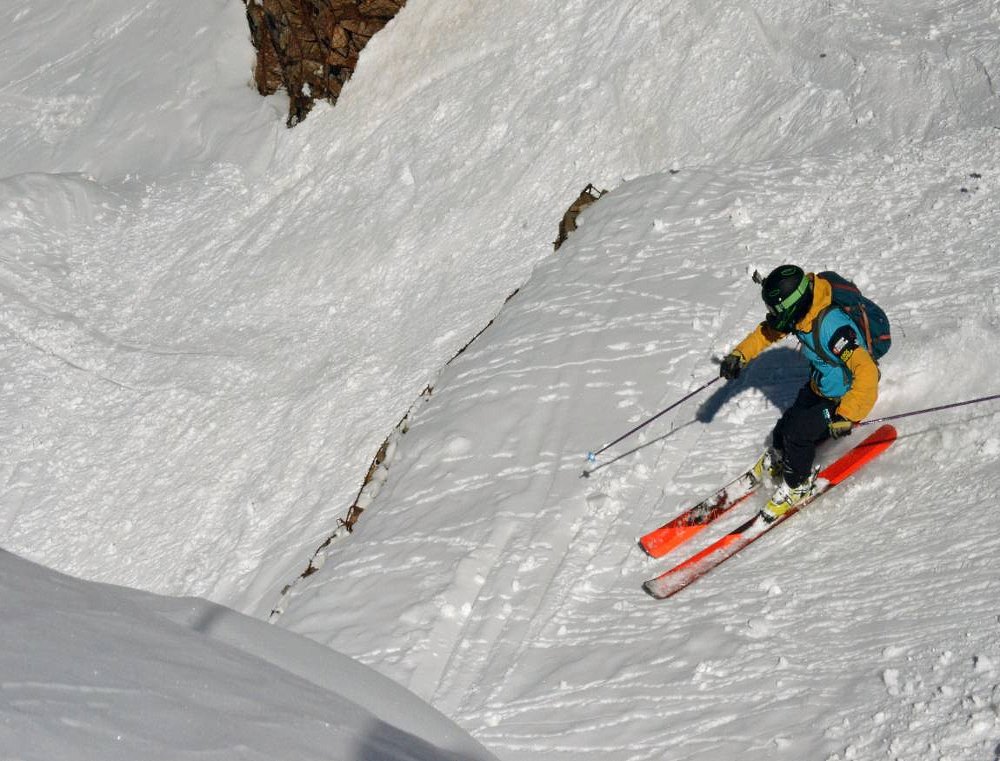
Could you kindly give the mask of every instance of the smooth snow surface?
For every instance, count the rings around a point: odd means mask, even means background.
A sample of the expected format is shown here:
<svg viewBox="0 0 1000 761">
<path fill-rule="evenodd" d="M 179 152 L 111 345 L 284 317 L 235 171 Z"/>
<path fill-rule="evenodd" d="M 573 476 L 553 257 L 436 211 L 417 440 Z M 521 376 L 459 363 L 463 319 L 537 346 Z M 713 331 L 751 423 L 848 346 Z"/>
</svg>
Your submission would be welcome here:
<svg viewBox="0 0 1000 761">
<path fill-rule="evenodd" d="M 0 590 L 4 601 L 2 669 L 3 720 L 0 724 L 0 757 L 7 759 L 71 759 L 78 761 L 221 759 L 389 759 L 403 761 L 490 761 L 493 757 L 432 708 L 390 680 L 320 645 L 203 600 L 163 598 L 145 593 L 72 579 L 0 551 Z"/>
<path fill-rule="evenodd" d="M 241 2 L 68 4 L 44 0 L 0 11 L 0 360 L 1 546 L 70 575 L 171 595 L 205 597 L 319 641 L 401 683 L 458 723 L 501 759 L 627 759 L 993 759 L 1000 755 L 1000 641 L 997 504 L 1000 487 L 1000 407 L 997 402 L 898 421 L 900 440 L 876 464 L 717 572 L 666 603 L 643 597 L 639 583 L 684 555 L 648 561 L 634 540 L 731 477 L 757 454 L 776 416 L 801 386 L 804 369 L 791 344 L 771 349 L 738 382 L 717 386 L 604 454 L 585 479 L 586 455 L 718 374 L 716 360 L 763 316 L 750 273 L 789 261 L 850 276 L 887 310 L 895 328 L 876 417 L 999 392 L 1000 286 L 1000 9 L 995 2 L 573 0 L 491 3 L 414 0 L 370 43 L 340 101 L 286 131 L 282 97 L 260 99 L 249 86 L 253 56 Z M 229 703 L 234 682 L 258 679 L 250 660 L 191 656 L 207 688 L 157 693 L 150 684 L 190 666 L 164 653 L 132 680 L 93 680 L 55 652 L 100 669 L 102 632 L 125 659 L 182 648 L 191 636 L 143 614 L 141 626 L 81 623 L 96 635 L 73 642 L 59 620 L 62 601 L 30 590 L 60 577 L 19 560 L 5 593 L 3 710 L 15 758 L 54 758 L 73 724 L 81 758 L 100 758 L 107 733 L 154 738 L 149 758 L 200 752 L 153 730 L 203 700 L 231 718 L 218 757 L 280 757 L 256 722 L 268 695 Z M 330 745 L 310 689 L 280 670 L 273 693 L 302 739 L 290 757 L 382 758 L 360 745 L 354 722 L 334 722 L 344 741 Z M 315 556 L 316 574 L 296 578 L 348 508 L 377 449 L 408 411 L 409 431 L 394 440 L 381 488 L 356 526 Z M 612 191 L 583 215 L 579 230 L 552 256 L 559 216 L 589 181 Z M 33 681 L 67 686 L 69 709 L 8 690 Z M 106 686 L 150 698 L 131 715 L 87 691 Z M 433 759 L 458 747 L 384 717 L 379 721 L 432 744 L 411 757 Z M 367 690 L 343 698 L 378 716 Z M 495 321 L 465 352 L 448 362 L 493 317 Z"/>
</svg>

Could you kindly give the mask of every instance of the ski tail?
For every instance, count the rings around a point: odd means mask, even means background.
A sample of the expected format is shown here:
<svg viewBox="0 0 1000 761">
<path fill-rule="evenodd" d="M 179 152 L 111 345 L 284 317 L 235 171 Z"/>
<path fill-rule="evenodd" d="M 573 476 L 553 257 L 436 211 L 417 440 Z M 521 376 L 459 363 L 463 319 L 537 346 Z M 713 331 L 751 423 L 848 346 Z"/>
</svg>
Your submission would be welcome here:
<svg viewBox="0 0 1000 761">
<path fill-rule="evenodd" d="M 646 554 L 653 558 L 660 558 L 691 539 L 713 522 L 750 497 L 756 490 L 760 483 L 750 470 L 743 474 L 698 504 L 682 513 L 667 523 L 641 537 L 638 544 Z"/>
</svg>

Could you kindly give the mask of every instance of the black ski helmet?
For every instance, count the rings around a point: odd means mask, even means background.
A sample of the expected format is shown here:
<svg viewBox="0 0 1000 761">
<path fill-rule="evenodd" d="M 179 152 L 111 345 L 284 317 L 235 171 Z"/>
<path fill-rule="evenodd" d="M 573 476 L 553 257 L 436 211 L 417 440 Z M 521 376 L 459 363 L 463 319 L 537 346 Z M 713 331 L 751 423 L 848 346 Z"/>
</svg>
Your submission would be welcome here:
<svg viewBox="0 0 1000 761">
<path fill-rule="evenodd" d="M 799 266 L 785 264 L 775 268 L 762 282 L 762 298 L 768 310 L 766 321 L 769 326 L 781 332 L 789 332 L 800 319 L 805 316 L 812 304 L 813 298 L 813 285 L 811 279 Z"/>
</svg>

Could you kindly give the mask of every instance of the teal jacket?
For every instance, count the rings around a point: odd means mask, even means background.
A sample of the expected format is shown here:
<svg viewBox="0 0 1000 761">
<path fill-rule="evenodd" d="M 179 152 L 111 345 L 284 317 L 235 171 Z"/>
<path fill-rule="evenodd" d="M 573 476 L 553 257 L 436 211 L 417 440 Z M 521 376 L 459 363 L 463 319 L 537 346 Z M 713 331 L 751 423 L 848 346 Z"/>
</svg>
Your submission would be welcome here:
<svg viewBox="0 0 1000 761">
<path fill-rule="evenodd" d="M 802 352 L 811 365 L 811 382 L 815 390 L 823 396 L 832 399 L 840 399 L 850 390 L 853 382 L 853 375 L 847 365 L 840 357 L 843 350 L 860 344 L 863 348 L 868 348 L 864 345 L 863 330 L 841 309 L 833 307 L 820 314 L 808 333 L 795 329 L 794 333 L 802 345 Z"/>
</svg>

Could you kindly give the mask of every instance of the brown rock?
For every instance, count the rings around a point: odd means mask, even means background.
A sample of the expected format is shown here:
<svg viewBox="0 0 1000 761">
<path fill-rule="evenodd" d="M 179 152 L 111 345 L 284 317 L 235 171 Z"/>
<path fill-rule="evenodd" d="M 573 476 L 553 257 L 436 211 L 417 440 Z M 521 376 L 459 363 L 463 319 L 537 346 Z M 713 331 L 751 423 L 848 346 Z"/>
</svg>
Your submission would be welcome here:
<svg viewBox="0 0 1000 761">
<path fill-rule="evenodd" d="M 258 53 L 254 74 L 256 86 L 263 96 L 284 88 L 290 97 L 289 127 L 294 126 L 306 116 L 316 100 L 325 99 L 333 104 L 356 67 L 359 53 L 371 37 L 386 25 L 405 4 L 405 0 L 244 0 L 252 39 Z"/>
<path fill-rule="evenodd" d="M 588 184 L 566 211 L 559 225 L 558 237 L 553 244 L 556 251 L 567 238 L 577 227 L 576 221 L 578 216 L 582 211 L 608 192 L 607 190 L 599 190 L 592 184 Z"/>
</svg>

